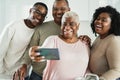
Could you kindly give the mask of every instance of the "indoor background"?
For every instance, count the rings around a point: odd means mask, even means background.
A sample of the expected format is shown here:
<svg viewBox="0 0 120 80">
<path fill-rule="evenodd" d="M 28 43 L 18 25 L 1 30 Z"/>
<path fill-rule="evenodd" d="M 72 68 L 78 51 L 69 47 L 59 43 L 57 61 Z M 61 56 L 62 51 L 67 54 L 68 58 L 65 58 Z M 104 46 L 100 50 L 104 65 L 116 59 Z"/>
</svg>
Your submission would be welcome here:
<svg viewBox="0 0 120 80">
<path fill-rule="evenodd" d="M 0 0 L 0 34 L 1 32 L 5 26 L 7 24 L 11 21 L 18 19 L 22 19 L 27 18 L 29 14 L 29 10 L 32 6 L 34 3 L 39 1 L 43 2 L 47 4 L 49 10 L 48 12 L 47 19 L 44 21 L 48 21 L 53 19 L 52 16 L 52 7 L 54 0 Z M 95 38 L 95 37 L 91 30 L 90 26 L 90 22 L 93 14 L 96 8 L 100 7 L 101 6 L 110 5 L 114 7 L 120 12 L 120 0 L 68 0 L 69 2 L 69 3 L 71 10 L 77 13 L 78 13 L 78 14 L 80 18 L 80 28 L 78 32 L 79 35 L 84 34 L 90 36 L 90 37 L 92 40 L 92 42 Z"/>
</svg>

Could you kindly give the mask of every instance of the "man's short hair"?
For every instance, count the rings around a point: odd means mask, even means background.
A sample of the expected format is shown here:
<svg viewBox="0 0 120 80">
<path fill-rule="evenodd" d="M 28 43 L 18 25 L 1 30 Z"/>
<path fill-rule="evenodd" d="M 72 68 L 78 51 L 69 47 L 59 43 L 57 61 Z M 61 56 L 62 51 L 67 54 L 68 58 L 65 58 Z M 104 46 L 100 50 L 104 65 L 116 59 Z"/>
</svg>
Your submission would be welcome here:
<svg viewBox="0 0 120 80">
<path fill-rule="evenodd" d="M 67 4 L 69 8 L 69 4 L 68 0 L 55 0 L 55 2 L 58 1 L 65 1 Z"/>
<path fill-rule="evenodd" d="M 46 4 L 41 2 L 37 2 L 32 6 L 35 7 L 39 5 L 44 6 L 47 12 L 48 10 L 48 8 Z"/>
</svg>

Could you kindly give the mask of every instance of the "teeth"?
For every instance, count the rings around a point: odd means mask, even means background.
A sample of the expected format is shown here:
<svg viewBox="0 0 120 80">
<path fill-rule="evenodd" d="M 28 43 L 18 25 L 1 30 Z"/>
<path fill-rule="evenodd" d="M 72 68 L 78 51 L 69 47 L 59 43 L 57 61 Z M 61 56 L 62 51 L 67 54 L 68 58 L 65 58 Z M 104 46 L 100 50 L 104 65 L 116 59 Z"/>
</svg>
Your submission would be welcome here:
<svg viewBox="0 0 120 80">
<path fill-rule="evenodd" d="M 70 33 L 74 31 L 72 31 L 63 31 L 66 33 Z"/>
<path fill-rule="evenodd" d="M 96 25 L 96 27 L 102 27 L 100 25 Z"/>
<path fill-rule="evenodd" d="M 72 32 L 72 30 L 64 30 L 64 32 Z"/>
<path fill-rule="evenodd" d="M 39 22 L 39 20 L 37 19 L 34 20 L 37 22 Z"/>
<path fill-rule="evenodd" d="M 63 16 L 61 15 L 57 15 L 58 18 L 61 18 Z"/>
</svg>

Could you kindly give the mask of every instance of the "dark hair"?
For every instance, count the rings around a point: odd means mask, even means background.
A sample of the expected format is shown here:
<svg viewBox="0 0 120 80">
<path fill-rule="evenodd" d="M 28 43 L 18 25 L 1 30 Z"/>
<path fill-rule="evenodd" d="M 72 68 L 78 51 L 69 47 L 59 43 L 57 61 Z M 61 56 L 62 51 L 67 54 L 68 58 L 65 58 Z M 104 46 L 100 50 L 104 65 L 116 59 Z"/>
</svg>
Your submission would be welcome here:
<svg viewBox="0 0 120 80">
<path fill-rule="evenodd" d="M 39 5 L 43 6 L 43 8 L 44 6 L 47 12 L 48 10 L 48 8 L 46 4 L 41 2 L 37 2 L 32 6 L 35 7 Z"/>
<path fill-rule="evenodd" d="M 68 0 L 55 0 L 54 3 L 57 1 L 65 1 L 66 2 L 68 7 L 69 7 L 69 3 Z"/>
<path fill-rule="evenodd" d="M 98 7 L 100 8 L 96 9 L 94 15 L 93 13 L 93 18 L 91 23 L 91 27 L 94 34 L 95 32 L 95 37 L 97 33 L 95 31 L 94 22 L 100 14 L 104 12 L 109 14 L 111 19 L 111 27 L 109 31 L 109 34 L 119 35 L 120 37 L 120 13 L 114 8 L 108 5 L 109 6 L 103 7 Z"/>
</svg>

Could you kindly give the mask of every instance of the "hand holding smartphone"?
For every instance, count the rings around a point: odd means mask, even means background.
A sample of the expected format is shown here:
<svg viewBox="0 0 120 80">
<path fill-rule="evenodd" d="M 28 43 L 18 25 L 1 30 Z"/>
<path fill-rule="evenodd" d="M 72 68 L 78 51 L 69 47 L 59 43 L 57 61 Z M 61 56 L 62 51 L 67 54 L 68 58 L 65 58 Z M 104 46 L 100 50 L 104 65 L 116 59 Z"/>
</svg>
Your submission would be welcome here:
<svg viewBox="0 0 120 80">
<path fill-rule="evenodd" d="M 46 58 L 44 59 L 51 60 L 59 60 L 60 59 L 59 54 L 58 48 L 41 48 L 35 51 L 40 53 L 40 56 L 44 56 Z"/>
</svg>

